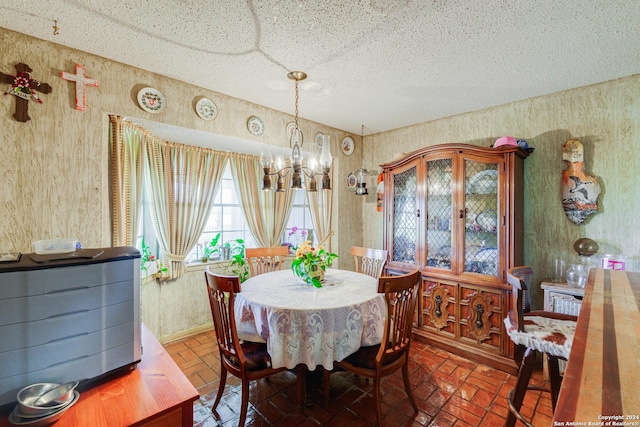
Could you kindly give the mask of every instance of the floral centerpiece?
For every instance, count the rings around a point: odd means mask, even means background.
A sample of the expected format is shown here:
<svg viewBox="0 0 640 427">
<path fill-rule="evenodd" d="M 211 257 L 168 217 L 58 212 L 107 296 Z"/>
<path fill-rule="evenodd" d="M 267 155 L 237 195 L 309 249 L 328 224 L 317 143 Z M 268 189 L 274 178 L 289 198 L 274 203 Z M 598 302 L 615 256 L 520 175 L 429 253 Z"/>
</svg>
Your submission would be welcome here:
<svg viewBox="0 0 640 427">
<path fill-rule="evenodd" d="M 295 275 L 310 285 L 321 289 L 326 267 L 331 265 L 334 259 L 338 257 L 338 254 L 327 252 L 321 245 L 317 248 L 313 247 L 311 241 L 307 240 L 299 245 L 295 253 L 295 257 L 292 262 L 292 270 Z"/>
<path fill-rule="evenodd" d="M 299 229 L 297 226 L 293 226 L 288 234 L 288 238 L 289 240 L 288 244 L 294 251 L 298 249 L 299 243 L 300 238 L 304 240 L 311 240 L 307 238 L 307 230 L 303 229 Z M 300 233 L 300 237 L 298 237 L 298 230 Z"/>
</svg>

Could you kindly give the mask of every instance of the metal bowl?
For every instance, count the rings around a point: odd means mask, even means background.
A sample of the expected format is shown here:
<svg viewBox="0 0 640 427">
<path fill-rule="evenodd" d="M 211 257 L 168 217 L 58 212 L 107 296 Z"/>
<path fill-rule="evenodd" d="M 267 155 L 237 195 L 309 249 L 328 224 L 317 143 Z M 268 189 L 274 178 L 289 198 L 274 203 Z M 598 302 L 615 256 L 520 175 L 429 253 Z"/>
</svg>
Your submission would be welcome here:
<svg viewBox="0 0 640 427">
<path fill-rule="evenodd" d="M 44 394 L 60 385 L 56 383 L 38 383 L 36 384 L 30 385 L 20 390 L 17 395 L 18 409 L 21 413 L 29 415 L 43 415 L 62 408 L 69 404 L 73 397 L 73 393 L 71 393 L 67 401 L 46 406 L 35 406 L 34 402 L 40 398 Z"/>
</svg>

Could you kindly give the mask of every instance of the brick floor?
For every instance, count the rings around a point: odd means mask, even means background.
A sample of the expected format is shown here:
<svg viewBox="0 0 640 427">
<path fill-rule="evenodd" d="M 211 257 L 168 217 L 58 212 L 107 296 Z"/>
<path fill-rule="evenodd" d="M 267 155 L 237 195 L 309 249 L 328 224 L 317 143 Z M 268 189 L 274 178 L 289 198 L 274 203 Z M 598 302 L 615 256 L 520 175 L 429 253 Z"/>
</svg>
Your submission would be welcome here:
<svg viewBox="0 0 640 427">
<path fill-rule="evenodd" d="M 490 367 L 472 362 L 423 343 L 412 341 L 410 368 L 413 393 L 420 411 L 415 414 L 405 394 L 400 372 L 384 379 L 382 384 L 384 423 L 388 426 L 448 426 L 462 427 L 467 426 L 498 427 L 503 425 L 508 410 L 505 396 L 515 383 L 515 377 Z M 345 372 L 331 374 L 331 389 L 329 401 L 323 402 L 321 390 L 321 370 L 309 374 L 307 389 L 309 403 L 302 408 L 297 405 L 295 374 L 285 371 L 266 380 L 260 380 L 251 384 L 246 426 L 331 426 L 366 427 L 375 425 L 376 419 L 371 382 Z M 217 410 L 221 417 L 220 422 L 214 418 L 211 409 L 218 388 L 220 362 L 213 331 L 201 333 L 164 346 L 200 393 L 200 399 L 194 403 L 194 427 L 237 426 L 240 401 L 240 382 L 234 376 L 228 375 L 225 392 Z M 532 418 L 535 425 L 546 426 L 551 424 L 551 405 L 548 393 L 528 392 L 523 407 L 522 413 Z M 544 384 L 541 368 L 534 375 L 532 382 Z"/>
</svg>

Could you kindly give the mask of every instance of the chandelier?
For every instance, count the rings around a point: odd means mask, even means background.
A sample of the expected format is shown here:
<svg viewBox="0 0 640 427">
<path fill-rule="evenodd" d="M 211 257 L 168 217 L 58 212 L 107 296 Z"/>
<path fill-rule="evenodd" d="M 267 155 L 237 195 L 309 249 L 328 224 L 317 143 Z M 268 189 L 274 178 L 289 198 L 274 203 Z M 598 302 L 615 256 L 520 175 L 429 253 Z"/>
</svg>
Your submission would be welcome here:
<svg viewBox="0 0 640 427">
<path fill-rule="evenodd" d="M 322 176 L 320 190 L 331 189 L 329 173 L 332 161 L 329 144 L 331 138 L 327 135 L 323 135 L 321 153 L 318 160 L 314 155 L 305 163 L 302 153 L 303 136 L 298 124 L 298 107 L 299 93 L 298 86 L 299 82 L 307 78 L 306 72 L 298 71 L 292 71 L 287 74 L 288 78 L 295 81 L 295 125 L 289 137 L 289 143 L 291 151 L 288 161 L 279 156 L 274 160 L 270 154 L 263 153 L 259 158 L 264 172 L 263 181 L 263 190 L 273 190 L 273 182 L 272 177 L 277 176 L 276 185 L 276 192 L 285 192 L 285 178 L 291 174 L 290 187 L 294 189 L 303 189 L 303 174 L 308 178 L 308 191 L 315 192 L 317 188 L 316 176 Z"/>
</svg>

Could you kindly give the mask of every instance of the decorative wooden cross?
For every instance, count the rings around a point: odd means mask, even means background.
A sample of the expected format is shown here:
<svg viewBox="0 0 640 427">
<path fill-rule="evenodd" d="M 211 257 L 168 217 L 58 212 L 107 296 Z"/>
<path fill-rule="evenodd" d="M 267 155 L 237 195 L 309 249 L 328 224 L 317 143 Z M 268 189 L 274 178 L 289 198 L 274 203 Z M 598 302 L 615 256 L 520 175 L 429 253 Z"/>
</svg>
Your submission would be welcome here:
<svg viewBox="0 0 640 427">
<path fill-rule="evenodd" d="M 86 93 L 84 89 L 85 85 L 96 87 L 98 87 L 98 81 L 87 77 L 85 77 L 85 69 L 81 64 L 76 64 L 75 68 L 76 70 L 76 74 L 73 74 L 65 72 L 61 72 L 61 78 L 65 80 L 72 81 L 76 82 L 76 109 L 84 111 L 86 108 Z"/>
<path fill-rule="evenodd" d="M 16 96 L 16 109 L 13 116 L 17 121 L 26 122 L 31 119 L 28 114 L 28 102 L 31 97 L 39 103 L 43 102 L 37 95 L 36 91 L 46 94 L 51 93 L 52 89 L 50 85 L 45 83 L 41 83 L 34 79 L 32 79 L 30 74 L 33 70 L 26 64 L 20 63 L 15 66 L 17 72 L 15 76 L 0 73 L 1 82 L 12 84 L 11 88 L 4 93 L 4 95 L 10 94 Z"/>
</svg>

